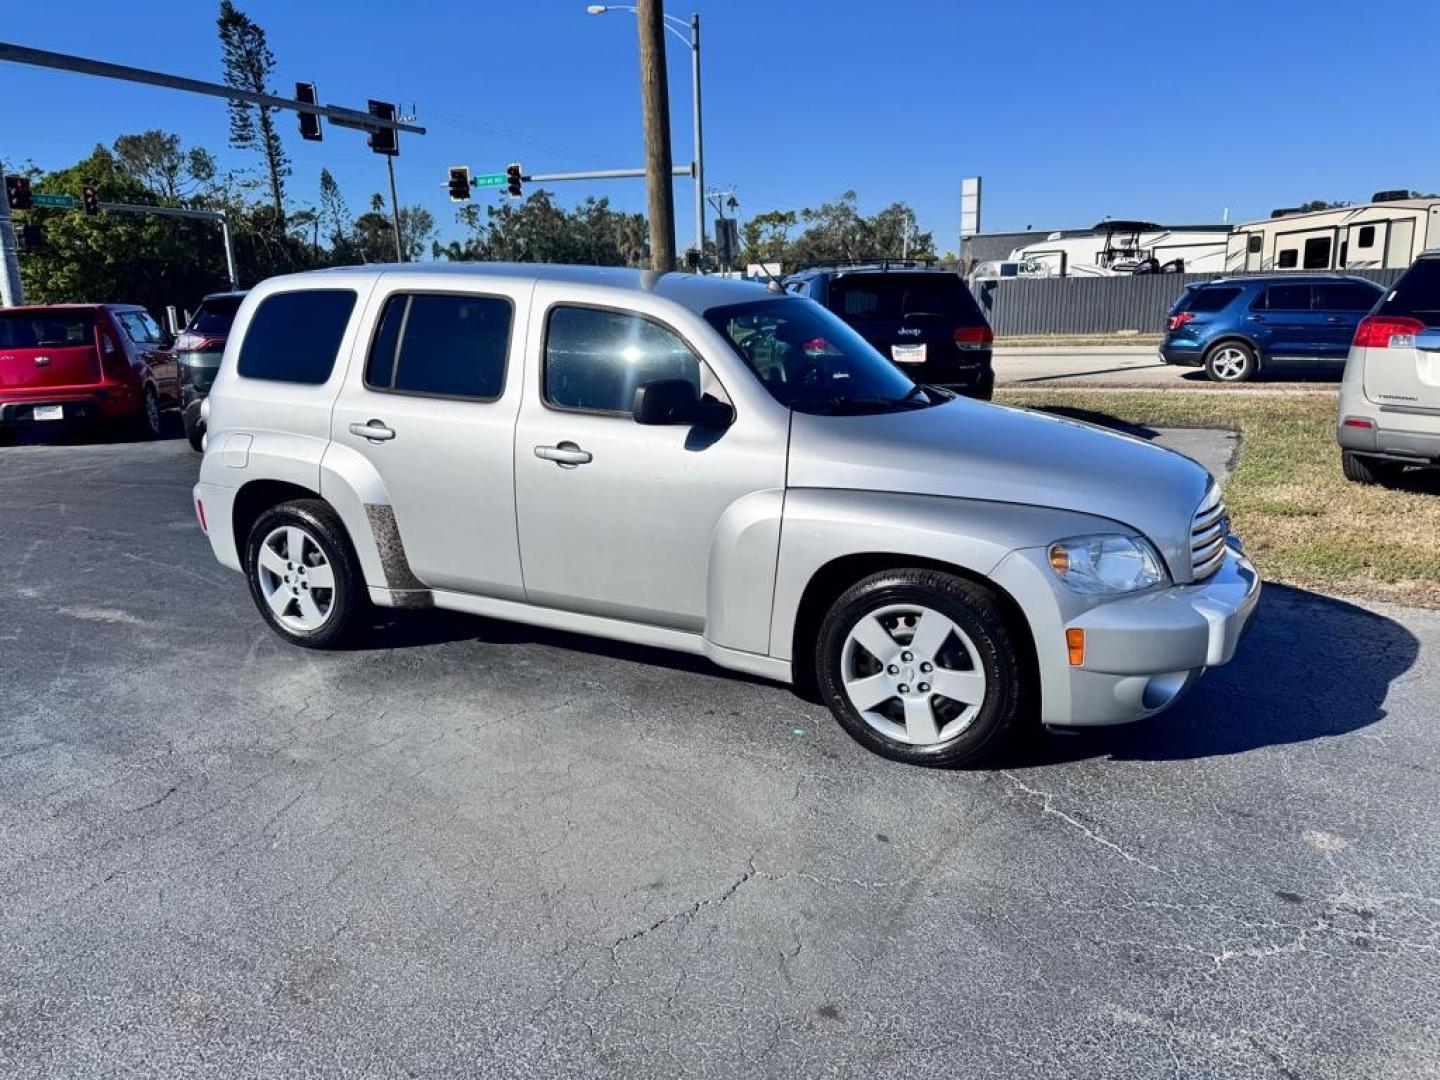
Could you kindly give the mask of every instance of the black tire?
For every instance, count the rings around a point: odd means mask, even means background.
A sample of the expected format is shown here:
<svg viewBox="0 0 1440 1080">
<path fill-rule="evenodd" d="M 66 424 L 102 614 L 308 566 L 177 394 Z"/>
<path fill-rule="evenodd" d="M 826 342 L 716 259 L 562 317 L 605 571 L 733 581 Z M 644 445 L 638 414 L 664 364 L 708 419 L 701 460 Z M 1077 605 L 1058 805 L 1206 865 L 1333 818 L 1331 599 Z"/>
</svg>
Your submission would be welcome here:
<svg viewBox="0 0 1440 1080">
<path fill-rule="evenodd" d="M 192 418 L 191 413 L 187 410 L 183 415 L 183 423 L 186 438 L 193 450 L 198 453 L 204 450 L 203 440 L 205 433 L 205 425 L 196 418 Z"/>
<path fill-rule="evenodd" d="M 1348 480 L 1362 484 L 1371 485 L 1377 484 L 1388 485 L 1398 479 L 1401 468 L 1398 464 L 1381 459 L 1369 457 L 1346 450 L 1342 453 L 1342 472 Z"/>
<path fill-rule="evenodd" d="M 135 438 L 143 440 L 157 439 L 161 433 L 161 417 L 157 392 L 153 385 L 147 385 L 143 392 L 140 411 L 131 421 L 131 431 Z"/>
<path fill-rule="evenodd" d="M 339 647 L 351 640 L 363 626 L 371 607 L 362 572 L 342 522 L 328 504 L 318 499 L 302 499 L 279 504 L 261 513 L 252 526 L 246 541 L 244 567 L 252 599 L 262 616 L 276 633 L 288 642 L 305 648 L 330 649 Z M 298 526 L 320 550 L 332 571 L 334 587 L 325 621 L 315 629 L 303 632 L 283 623 L 268 602 L 262 585 L 259 564 L 262 543 L 273 531 L 286 526 Z"/>
<path fill-rule="evenodd" d="M 816 644 L 815 667 L 819 692 L 839 722 L 856 741 L 879 755 L 906 763 L 946 767 L 971 766 L 999 748 L 1015 728 L 1026 692 L 1022 676 L 1026 668 L 1016 641 L 993 594 L 980 585 L 943 572 L 916 568 L 885 571 L 867 577 L 844 592 L 832 605 L 821 626 Z M 972 641 L 986 681 L 984 696 L 975 715 L 961 733 L 927 747 L 916 747 L 886 735 L 871 725 L 852 704 L 843 687 L 844 646 L 848 636 L 859 620 L 878 610 L 910 603 L 927 607 L 947 617 Z"/>
<path fill-rule="evenodd" d="M 1207 352 L 1204 363 L 1206 374 L 1211 381 L 1228 384 L 1240 383 L 1252 380 L 1258 372 L 1258 364 L 1255 350 L 1244 341 L 1221 341 Z"/>
</svg>

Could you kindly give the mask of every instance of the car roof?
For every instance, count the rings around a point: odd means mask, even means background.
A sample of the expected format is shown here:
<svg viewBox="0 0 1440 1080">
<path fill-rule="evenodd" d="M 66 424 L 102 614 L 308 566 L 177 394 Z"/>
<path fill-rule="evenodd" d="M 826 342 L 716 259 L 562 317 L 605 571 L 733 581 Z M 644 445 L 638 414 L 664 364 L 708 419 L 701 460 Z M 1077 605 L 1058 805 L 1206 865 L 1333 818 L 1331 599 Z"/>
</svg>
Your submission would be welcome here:
<svg viewBox="0 0 1440 1080">
<path fill-rule="evenodd" d="M 936 266 L 924 265 L 897 260 L 863 264 L 843 265 L 807 268 L 788 275 L 784 280 L 807 280 L 826 275 L 837 277 L 853 274 L 912 273 L 955 274 L 954 270 Z"/>
<path fill-rule="evenodd" d="M 440 276 L 523 285 L 540 281 L 645 293 L 667 299 L 695 311 L 776 296 L 765 285 L 739 279 L 617 267 L 517 263 L 444 262 L 421 264 L 376 264 L 359 267 L 328 268 L 267 280 L 268 287 L 323 287 L 341 278 L 361 282 L 378 278 L 422 281 Z"/>
<path fill-rule="evenodd" d="M 142 305 L 118 303 L 55 303 L 57 304 L 23 305 L 0 309 L 6 312 L 85 311 L 107 310 L 118 311 L 145 310 Z"/>
<path fill-rule="evenodd" d="M 1217 286 L 1257 285 L 1266 286 L 1273 284 L 1318 284 L 1344 282 L 1349 283 L 1359 283 L 1372 286 L 1379 290 L 1383 290 L 1384 286 L 1368 278 L 1334 273 L 1255 275 L 1239 277 L 1222 277 L 1199 283 L 1195 287 L 1202 288 Z"/>
</svg>

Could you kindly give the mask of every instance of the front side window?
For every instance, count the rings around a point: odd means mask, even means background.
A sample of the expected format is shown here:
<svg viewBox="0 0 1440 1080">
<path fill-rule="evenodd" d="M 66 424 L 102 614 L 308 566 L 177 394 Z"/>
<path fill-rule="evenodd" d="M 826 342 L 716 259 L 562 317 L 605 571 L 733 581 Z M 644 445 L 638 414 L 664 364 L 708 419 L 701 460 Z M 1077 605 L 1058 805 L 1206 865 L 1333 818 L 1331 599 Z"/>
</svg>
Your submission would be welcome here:
<svg viewBox="0 0 1440 1080">
<path fill-rule="evenodd" d="M 443 294 L 396 294 L 387 300 L 366 366 L 366 384 L 376 390 L 495 401 L 503 393 L 513 311 L 511 303 L 504 298 Z"/>
<path fill-rule="evenodd" d="M 699 359 L 675 332 L 635 313 L 561 305 L 552 309 L 548 317 L 544 355 L 544 400 L 561 409 L 632 416 L 635 392 L 643 383 L 681 378 L 694 384 L 698 397 L 711 390 Z"/>
<path fill-rule="evenodd" d="M 888 411 L 896 408 L 924 407 L 943 399 L 929 394 L 887 360 L 846 323 L 823 307 L 791 298 L 777 298 L 707 310 L 704 318 L 721 333 L 776 400 L 798 411 L 815 413 Z"/>
<path fill-rule="evenodd" d="M 160 328 L 148 314 L 143 312 L 128 311 L 118 313 L 117 317 L 123 329 L 132 342 L 138 344 L 164 344 L 164 336 Z"/>
<path fill-rule="evenodd" d="M 275 293 L 265 298 L 251 317 L 237 362 L 237 372 L 241 377 L 320 386 L 329 379 L 357 296 L 352 290 L 315 289 Z"/>
</svg>

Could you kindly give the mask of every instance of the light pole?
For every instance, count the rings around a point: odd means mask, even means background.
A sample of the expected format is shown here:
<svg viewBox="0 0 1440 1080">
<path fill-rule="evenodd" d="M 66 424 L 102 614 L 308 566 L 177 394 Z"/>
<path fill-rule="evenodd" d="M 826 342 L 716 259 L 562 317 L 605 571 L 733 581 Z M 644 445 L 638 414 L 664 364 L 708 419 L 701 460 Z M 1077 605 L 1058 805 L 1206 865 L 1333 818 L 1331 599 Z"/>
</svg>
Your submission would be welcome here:
<svg viewBox="0 0 1440 1080">
<path fill-rule="evenodd" d="M 705 214 L 700 59 L 700 22 L 698 13 L 692 13 L 688 21 L 672 15 L 665 15 L 666 29 L 684 42 L 691 52 L 693 113 L 693 153 L 694 209 L 697 251 L 701 254 L 702 269 L 705 237 Z M 611 11 L 626 11 L 636 13 L 635 6 L 592 4 L 585 9 L 590 15 L 602 15 Z"/>
</svg>

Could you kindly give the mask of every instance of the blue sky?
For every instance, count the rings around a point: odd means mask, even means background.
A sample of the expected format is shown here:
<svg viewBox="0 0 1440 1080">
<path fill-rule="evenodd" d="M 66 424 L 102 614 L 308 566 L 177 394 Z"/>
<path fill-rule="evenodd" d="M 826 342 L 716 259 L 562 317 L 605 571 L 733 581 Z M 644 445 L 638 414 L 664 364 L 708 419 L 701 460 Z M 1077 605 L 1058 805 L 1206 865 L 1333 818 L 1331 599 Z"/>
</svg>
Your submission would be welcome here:
<svg viewBox="0 0 1440 1080">
<path fill-rule="evenodd" d="M 853 188 L 867 211 L 903 198 L 945 251 L 957 248 L 960 178 L 984 175 L 986 230 L 1090 225 L 1108 215 L 1179 223 L 1251 218 L 1313 198 L 1361 200 L 1382 187 L 1440 188 L 1433 67 L 1419 58 L 1440 32 L 1440 3 L 1402 0 L 1368 11 L 1329 0 L 985 0 L 690 0 L 670 0 L 671 14 L 703 16 L 708 181 L 737 189 L 742 217 L 774 208 L 799 209 Z M 241 0 L 240 6 L 266 27 L 278 61 L 276 86 L 287 94 L 297 78 L 317 82 L 323 102 L 362 106 L 368 96 L 416 104 L 428 135 L 403 137 L 397 172 L 402 202 L 427 204 L 447 235 L 457 234 L 443 181 L 451 163 L 494 172 L 516 159 L 533 172 L 640 165 L 642 148 L 634 20 L 628 13 L 587 16 L 585 0 L 325 0 Z M 120 134 L 159 126 L 219 152 L 226 166 L 249 166 L 252 157 L 225 149 L 224 103 L 166 90 L 0 64 L 0 157 L 59 167 Z M 72 0 L 63 7 L 7 4 L 0 37 L 17 43 L 218 80 L 215 4 L 202 0 L 127 0 L 121 21 L 114 1 Z M 361 133 L 327 127 L 324 143 L 303 143 L 285 115 L 293 201 L 312 201 L 320 166 L 329 165 L 357 213 L 385 184 L 384 159 L 367 151 Z M 687 51 L 668 37 L 675 160 L 690 159 L 690 86 Z M 643 180 L 552 185 L 563 202 L 596 193 L 625 208 L 644 209 Z M 676 182 L 677 230 L 682 246 L 692 238 L 690 181 Z"/>
</svg>

